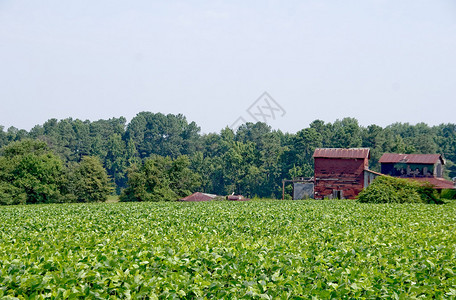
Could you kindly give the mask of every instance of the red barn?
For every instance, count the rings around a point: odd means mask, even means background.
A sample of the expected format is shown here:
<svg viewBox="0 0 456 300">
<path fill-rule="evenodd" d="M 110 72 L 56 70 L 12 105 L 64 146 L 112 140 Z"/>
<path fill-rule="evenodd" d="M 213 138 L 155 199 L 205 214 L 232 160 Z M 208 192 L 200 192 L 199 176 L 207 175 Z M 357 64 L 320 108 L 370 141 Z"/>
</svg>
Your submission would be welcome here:
<svg viewBox="0 0 456 300">
<path fill-rule="evenodd" d="M 313 155 L 315 164 L 314 181 L 315 199 L 322 199 L 326 197 L 330 198 L 347 199 L 352 199 L 356 197 L 371 180 L 369 176 L 379 174 L 368 170 L 368 160 L 370 157 L 370 152 L 368 148 L 353 148 L 349 149 L 337 148 L 317 148 Z"/>
<path fill-rule="evenodd" d="M 443 169 L 446 162 L 444 158 L 439 154 L 407 154 L 385 153 L 380 159 L 382 173 L 390 176 L 406 178 L 424 182 L 428 182 L 433 185 L 435 189 L 439 190 L 446 189 L 455 189 L 455 182 L 443 179 Z"/>
</svg>

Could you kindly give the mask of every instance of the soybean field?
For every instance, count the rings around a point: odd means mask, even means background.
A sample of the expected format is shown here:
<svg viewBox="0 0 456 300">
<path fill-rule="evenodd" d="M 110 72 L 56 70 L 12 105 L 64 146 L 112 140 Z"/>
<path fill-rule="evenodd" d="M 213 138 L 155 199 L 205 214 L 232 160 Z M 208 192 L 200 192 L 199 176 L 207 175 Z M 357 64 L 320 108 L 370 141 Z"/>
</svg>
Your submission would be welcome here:
<svg viewBox="0 0 456 300">
<path fill-rule="evenodd" d="M 266 201 L 183 203 L 176 202 L 140 203 L 59 204 L 0 207 L 0 298 L 37 299 L 218 299 L 379 299 L 456 298 L 456 202 L 440 205 L 412 204 L 361 204 L 351 200 L 299 201 L 264 200 Z"/>
</svg>

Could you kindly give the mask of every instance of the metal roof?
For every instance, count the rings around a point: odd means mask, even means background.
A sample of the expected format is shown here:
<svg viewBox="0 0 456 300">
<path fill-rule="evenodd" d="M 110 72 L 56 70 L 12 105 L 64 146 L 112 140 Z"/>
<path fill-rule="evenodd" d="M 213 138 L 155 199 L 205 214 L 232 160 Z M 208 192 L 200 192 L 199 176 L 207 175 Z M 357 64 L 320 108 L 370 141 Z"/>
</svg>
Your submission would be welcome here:
<svg viewBox="0 0 456 300">
<path fill-rule="evenodd" d="M 454 182 L 441 178 L 437 178 L 433 177 L 435 178 L 411 178 L 409 179 L 414 180 L 422 182 L 427 182 L 434 186 L 435 189 L 455 189 L 456 187 Z"/>
<path fill-rule="evenodd" d="M 402 163 L 425 164 L 433 164 L 437 163 L 441 158 L 444 165 L 444 160 L 442 159 L 440 154 L 404 154 L 388 153 L 384 153 L 378 162 L 383 163 Z"/>
<path fill-rule="evenodd" d="M 317 148 L 314 152 L 313 157 L 316 158 L 341 158 L 356 159 L 360 159 L 369 158 L 370 156 L 370 149 L 368 148 Z"/>
<path fill-rule="evenodd" d="M 214 198 L 218 196 L 217 195 L 209 194 L 198 192 L 183 198 L 179 200 L 182 201 L 189 201 L 196 202 L 205 201 L 209 201 Z"/>
</svg>

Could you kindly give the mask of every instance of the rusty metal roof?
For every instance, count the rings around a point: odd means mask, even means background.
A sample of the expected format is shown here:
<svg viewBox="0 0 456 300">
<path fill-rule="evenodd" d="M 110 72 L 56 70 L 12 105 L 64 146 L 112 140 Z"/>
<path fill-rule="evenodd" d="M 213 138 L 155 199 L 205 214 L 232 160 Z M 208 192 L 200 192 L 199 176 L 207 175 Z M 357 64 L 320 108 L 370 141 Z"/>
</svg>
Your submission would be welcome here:
<svg viewBox="0 0 456 300">
<path fill-rule="evenodd" d="M 388 153 L 384 153 L 378 162 L 383 163 L 397 163 L 430 164 L 434 164 L 438 162 L 441 158 L 443 164 L 444 164 L 444 160 L 442 159 L 440 154 L 404 154 Z"/>
<path fill-rule="evenodd" d="M 434 178 L 411 178 L 409 179 L 414 180 L 422 182 L 427 182 L 434 186 L 435 189 L 455 189 L 456 187 L 454 182 L 441 178 L 437 178 L 433 177 Z"/>
<path fill-rule="evenodd" d="M 316 158 L 341 158 L 356 159 L 360 159 L 369 158 L 370 156 L 370 149 L 368 148 L 317 148 L 314 152 L 313 157 Z"/>
<path fill-rule="evenodd" d="M 205 201 L 209 201 L 214 198 L 218 196 L 217 195 L 209 194 L 198 192 L 183 198 L 179 200 L 182 201 L 189 201 L 196 202 Z"/>
</svg>

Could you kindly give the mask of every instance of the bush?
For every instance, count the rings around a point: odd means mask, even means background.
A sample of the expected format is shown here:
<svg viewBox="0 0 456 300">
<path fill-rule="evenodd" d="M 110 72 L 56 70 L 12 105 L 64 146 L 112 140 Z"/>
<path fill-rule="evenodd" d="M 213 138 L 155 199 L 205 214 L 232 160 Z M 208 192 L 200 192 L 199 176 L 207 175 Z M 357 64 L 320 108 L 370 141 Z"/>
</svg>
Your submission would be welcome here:
<svg viewBox="0 0 456 300">
<path fill-rule="evenodd" d="M 396 178 L 388 176 L 381 176 L 376 178 L 372 184 L 361 192 L 358 196 L 358 201 L 362 203 L 443 203 L 437 196 L 436 192 L 430 184 L 400 178 Z"/>
<path fill-rule="evenodd" d="M 27 195 L 22 191 L 22 189 L 16 187 L 9 183 L 0 181 L 0 205 L 6 205 L 25 204 L 26 202 Z"/>
<path fill-rule="evenodd" d="M 451 200 L 456 199 L 456 190 L 454 189 L 446 189 L 442 191 L 441 198 L 443 199 L 447 199 Z"/>
</svg>

